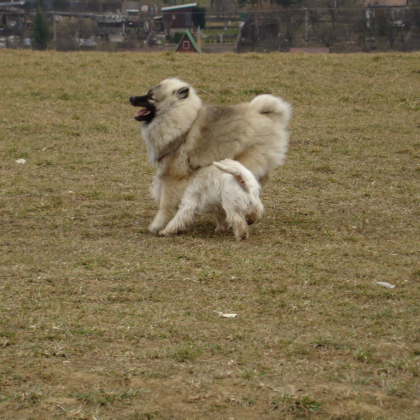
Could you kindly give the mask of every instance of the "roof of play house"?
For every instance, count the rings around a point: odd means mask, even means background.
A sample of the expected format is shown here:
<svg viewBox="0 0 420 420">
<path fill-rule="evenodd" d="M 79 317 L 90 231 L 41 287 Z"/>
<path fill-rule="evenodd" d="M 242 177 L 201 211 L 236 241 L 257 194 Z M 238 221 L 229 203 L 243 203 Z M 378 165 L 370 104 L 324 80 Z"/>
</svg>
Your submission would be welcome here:
<svg viewBox="0 0 420 420">
<path fill-rule="evenodd" d="M 165 7 L 160 10 L 162 11 L 169 11 L 181 9 L 193 7 L 197 6 L 197 3 L 189 3 L 191 4 L 186 4 L 177 6 Z"/>
<path fill-rule="evenodd" d="M 190 29 L 186 29 L 184 34 L 181 39 L 178 45 L 176 46 L 175 51 L 175 53 L 179 49 L 183 41 L 184 39 L 186 35 L 194 48 L 198 53 L 202 53 L 202 52 L 199 48 L 194 38 L 189 30 Z"/>
</svg>

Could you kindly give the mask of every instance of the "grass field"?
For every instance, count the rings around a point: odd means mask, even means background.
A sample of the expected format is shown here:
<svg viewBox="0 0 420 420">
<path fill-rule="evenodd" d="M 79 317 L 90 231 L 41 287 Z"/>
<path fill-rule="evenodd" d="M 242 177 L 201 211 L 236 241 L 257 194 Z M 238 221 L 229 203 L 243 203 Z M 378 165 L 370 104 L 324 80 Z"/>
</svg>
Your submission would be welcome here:
<svg viewBox="0 0 420 420">
<path fill-rule="evenodd" d="M 420 420 L 420 54 L 331 55 L 245 54 L 208 55 L 71 53 L 0 51 L 0 236 L 0 418 L 11 420 L 36 419 L 213 419 Z M 247 101 L 260 93 L 278 94 L 294 106 L 290 150 L 286 164 L 278 170 L 262 197 L 266 210 L 264 218 L 251 228 L 249 241 L 236 243 L 232 233 L 214 235 L 214 221 L 203 217 L 191 231 L 171 238 L 153 237 L 146 229 L 157 209 L 148 192 L 156 168 L 148 164 L 134 110 L 127 102 L 130 95 L 145 93 L 149 87 L 169 76 L 179 76 L 194 85 L 204 101 L 218 105 Z M 222 318 L 219 313 L 238 313 L 237 318 Z M 376 282 L 388 282 L 396 287 L 391 289 Z"/>
</svg>

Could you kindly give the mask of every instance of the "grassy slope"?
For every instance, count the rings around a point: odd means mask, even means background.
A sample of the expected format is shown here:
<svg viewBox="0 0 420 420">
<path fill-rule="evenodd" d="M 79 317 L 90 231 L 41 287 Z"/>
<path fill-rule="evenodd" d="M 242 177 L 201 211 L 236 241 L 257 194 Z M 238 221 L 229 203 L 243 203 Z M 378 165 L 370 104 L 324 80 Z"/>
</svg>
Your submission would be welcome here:
<svg viewBox="0 0 420 420">
<path fill-rule="evenodd" d="M 0 418 L 9 419 L 229 419 L 293 419 L 310 417 L 322 419 L 419 419 L 420 331 L 419 327 L 420 269 L 419 219 L 420 163 L 420 54 L 354 55 L 210 55 L 72 54 L 0 51 L 0 64 L 3 86 L 0 92 L 0 258 Z M 252 99 L 255 94 L 269 92 L 283 97 L 294 105 L 290 151 L 285 167 L 279 169 L 262 197 L 267 211 L 263 220 L 252 228 L 249 242 L 236 243 L 231 233 L 215 237 L 213 220 L 203 218 L 190 232 L 171 238 L 155 238 L 146 231 L 156 209 L 148 191 L 155 169 L 147 164 L 144 147 L 127 98 L 170 76 L 179 76 L 194 84 L 205 102 L 228 104 Z M 220 319 L 218 312 L 238 313 L 236 319 Z M 376 285 L 378 280 L 395 284 L 395 290 Z M 26 166 L 15 163 L 17 158 L 26 158 Z"/>
</svg>

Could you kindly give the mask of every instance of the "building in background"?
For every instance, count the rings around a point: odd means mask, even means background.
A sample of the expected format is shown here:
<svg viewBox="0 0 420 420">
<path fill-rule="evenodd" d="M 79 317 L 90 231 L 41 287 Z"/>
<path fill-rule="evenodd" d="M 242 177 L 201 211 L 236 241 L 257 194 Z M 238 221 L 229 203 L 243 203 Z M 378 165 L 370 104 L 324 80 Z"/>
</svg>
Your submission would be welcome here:
<svg viewBox="0 0 420 420">
<path fill-rule="evenodd" d="M 162 16 L 165 29 L 165 32 L 169 34 L 171 31 L 175 31 L 181 29 L 187 29 L 192 28 L 193 24 L 192 14 L 194 9 L 197 5 L 197 3 L 191 3 L 185 5 L 166 7 L 161 9 Z"/>
</svg>

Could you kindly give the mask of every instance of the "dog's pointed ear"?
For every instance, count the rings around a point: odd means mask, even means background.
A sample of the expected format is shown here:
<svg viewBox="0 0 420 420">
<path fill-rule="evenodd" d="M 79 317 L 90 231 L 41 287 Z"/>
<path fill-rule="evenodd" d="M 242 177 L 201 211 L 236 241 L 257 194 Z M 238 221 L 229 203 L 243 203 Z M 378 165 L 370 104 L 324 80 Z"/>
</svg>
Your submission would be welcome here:
<svg viewBox="0 0 420 420">
<path fill-rule="evenodd" d="M 188 97 L 189 96 L 189 92 L 190 88 L 187 86 L 182 88 L 180 88 L 177 92 L 176 90 L 176 95 L 177 95 L 179 99 L 184 99 Z"/>
</svg>

